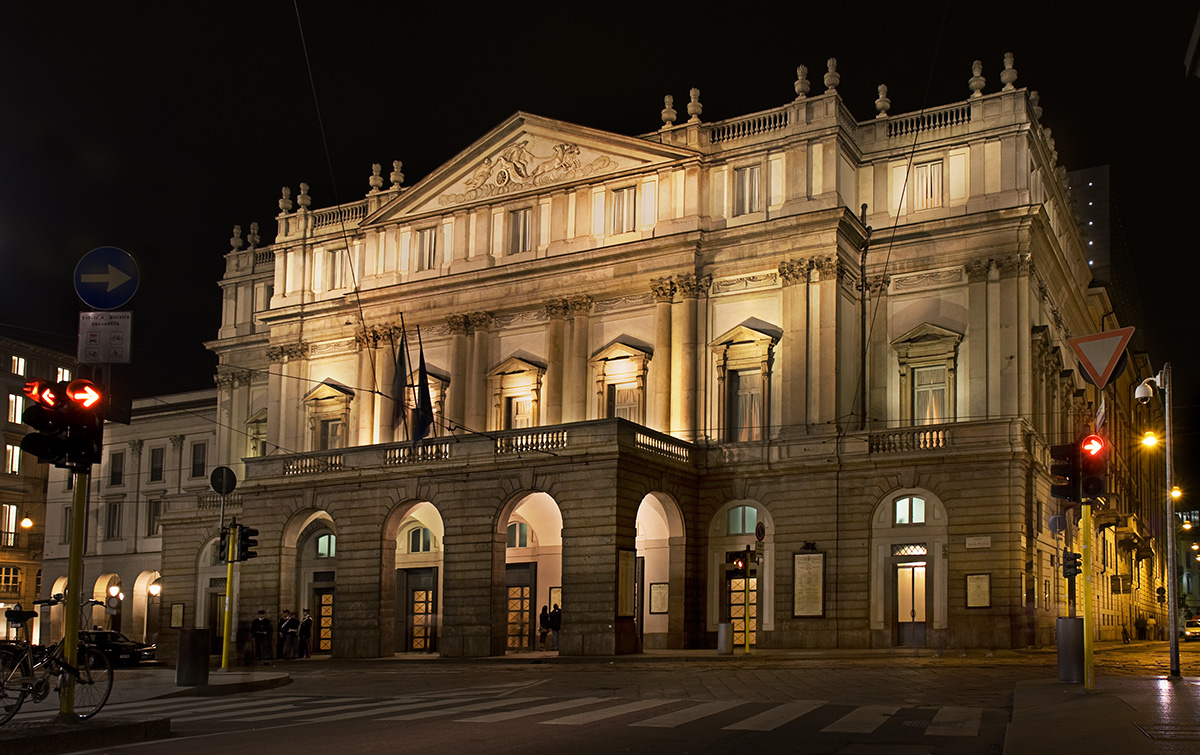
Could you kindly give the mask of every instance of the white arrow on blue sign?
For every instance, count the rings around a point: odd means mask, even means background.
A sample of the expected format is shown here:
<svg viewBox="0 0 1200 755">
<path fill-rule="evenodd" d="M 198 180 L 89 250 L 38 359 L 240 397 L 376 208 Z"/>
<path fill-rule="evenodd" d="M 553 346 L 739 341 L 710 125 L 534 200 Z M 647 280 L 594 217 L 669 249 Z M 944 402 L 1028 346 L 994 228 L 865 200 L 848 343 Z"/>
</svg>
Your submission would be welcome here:
<svg viewBox="0 0 1200 755">
<path fill-rule="evenodd" d="M 132 298 L 138 287 L 139 279 L 138 269 L 133 257 L 123 250 L 115 247 L 100 247 L 90 251 L 81 258 L 74 271 L 74 285 L 78 296 L 88 306 L 97 310 L 112 310 L 122 307 Z"/>
</svg>

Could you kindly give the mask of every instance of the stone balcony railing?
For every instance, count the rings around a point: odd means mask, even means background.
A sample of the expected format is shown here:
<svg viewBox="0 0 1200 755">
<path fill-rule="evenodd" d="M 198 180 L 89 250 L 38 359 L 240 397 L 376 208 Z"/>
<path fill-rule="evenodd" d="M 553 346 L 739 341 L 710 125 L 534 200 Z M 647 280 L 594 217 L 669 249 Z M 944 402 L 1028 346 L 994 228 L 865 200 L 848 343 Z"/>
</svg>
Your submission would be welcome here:
<svg viewBox="0 0 1200 755">
<path fill-rule="evenodd" d="M 40 533 L 33 533 L 21 531 L 0 531 L 0 552 L 17 550 L 26 551 L 42 551 L 44 543 L 44 535 Z"/>
</svg>

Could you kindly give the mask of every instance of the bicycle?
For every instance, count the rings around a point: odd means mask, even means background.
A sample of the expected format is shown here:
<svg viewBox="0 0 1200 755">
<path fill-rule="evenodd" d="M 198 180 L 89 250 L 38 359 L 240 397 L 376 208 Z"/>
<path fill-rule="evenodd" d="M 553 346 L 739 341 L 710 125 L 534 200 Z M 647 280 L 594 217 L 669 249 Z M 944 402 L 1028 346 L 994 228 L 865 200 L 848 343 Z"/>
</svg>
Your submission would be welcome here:
<svg viewBox="0 0 1200 755">
<path fill-rule="evenodd" d="M 81 643 L 78 648 L 77 666 L 66 663 L 62 641 L 47 647 L 31 644 L 26 623 L 38 615 L 36 611 L 27 611 L 15 608 L 4 611 L 6 619 L 17 628 L 18 637 L 23 629 L 26 639 L 6 642 L 0 648 L 0 725 L 7 723 L 19 710 L 26 699 L 39 703 L 46 699 L 53 685 L 61 697 L 62 691 L 61 677 L 66 674 L 74 679 L 74 715 L 81 719 L 90 718 L 98 713 L 107 701 L 112 689 L 113 679 L 111 662 L 103 653 L 91 646 Z M 33 601 L 36 606 L 53 606 L 62 603 L 62 594 L 48 599 Z M 87 600 L 80 608 L 103 604 L 99 601 Z"/>
</svg>

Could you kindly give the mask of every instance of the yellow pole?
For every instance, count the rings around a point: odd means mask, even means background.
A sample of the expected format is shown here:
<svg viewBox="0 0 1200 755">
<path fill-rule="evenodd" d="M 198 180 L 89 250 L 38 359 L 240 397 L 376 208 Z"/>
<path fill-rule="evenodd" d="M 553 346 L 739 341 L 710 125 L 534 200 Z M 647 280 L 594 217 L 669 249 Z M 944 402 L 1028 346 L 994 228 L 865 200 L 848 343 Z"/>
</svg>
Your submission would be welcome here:
<svg viewBox="0 0 1200 755">
<path fill-rule="evenodd" d="M 1093 613 L 1092 598 L 1093 590 L 1091 505 L 1085 501 L 1081 507 L 1082 512 L 1080 530 L 1082 570 L 1083 631 L 1084 675 L 1085 691 L 1094 691 L 1094 664 L 1092 635 Z"/>
<path fill-rule="evenodd" d="M 225 593 L 225 609 L 223 627 L 222 670 L 228 671 L 230 667 L 230 637 L 232 629 L 232 590 L 238 533 L 239 527 L 234 522 L 229 527 L 227 558 L 227 579 Z"/>
<path fill-rule="evenodd" d="M 76 666 L 78 662 L 78 637 L 81 606 L 82 562 L 86 529 L 86 499 L 90 476 L 88 471 L 76 471 L 74 480 L 72 514 L 72 528 L 69 555 L 67 582 L 64 599 L 64 659 L 69 666 Z M 74 718 L 74 678 L 66 673 L 61 680 L 60 715 Z"/>
</svg>

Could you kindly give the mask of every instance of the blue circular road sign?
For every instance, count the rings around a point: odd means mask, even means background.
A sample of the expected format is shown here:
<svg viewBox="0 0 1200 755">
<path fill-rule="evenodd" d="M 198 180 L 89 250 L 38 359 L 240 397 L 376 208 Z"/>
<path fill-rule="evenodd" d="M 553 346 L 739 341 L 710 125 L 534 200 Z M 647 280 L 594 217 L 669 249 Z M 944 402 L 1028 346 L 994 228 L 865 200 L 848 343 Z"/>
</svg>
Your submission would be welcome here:
<svg viewBox="0 0 1200 755">
<path fill-rule="evenodd" d="M 79 260 L 74 273 L 74 285 L 78 296 L 88 306 L 97 310 L 112 310 L 122 307 L 132 298 L 138 287 L 139 279 L 138 269 L 133 257 L 123 250 L 115 247 L 100 247 L 90 251 Z"/>
</svg>

